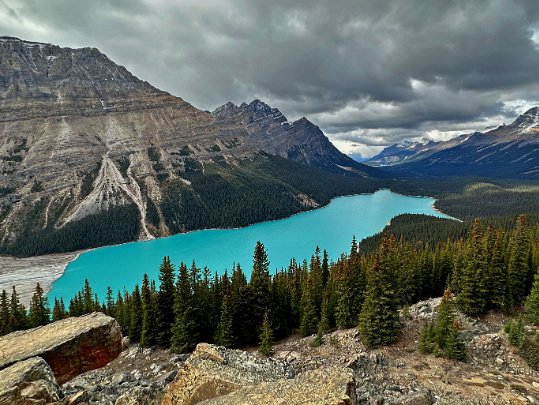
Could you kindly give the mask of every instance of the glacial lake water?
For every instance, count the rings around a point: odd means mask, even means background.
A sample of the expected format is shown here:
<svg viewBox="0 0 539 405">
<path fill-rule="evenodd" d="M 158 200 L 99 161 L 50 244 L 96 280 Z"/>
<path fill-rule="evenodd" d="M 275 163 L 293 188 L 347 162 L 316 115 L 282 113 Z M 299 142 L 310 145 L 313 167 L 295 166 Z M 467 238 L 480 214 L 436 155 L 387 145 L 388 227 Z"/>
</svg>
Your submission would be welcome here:
<svg viewBox="0 0 539 405">
<path fill-rule="evenodd" d="M 344 252 L 348 252 L 353 235 L 359 240 L 380 232 L 393 217 L 406 213 L 424 214 L 449 218 L 433 208 L 434 198 L 403 196 L 387 190 L 381 190 L 374 193 L 340 197 L 334 199 L 325 207 L 295 215 L 281 220 L 259 223 L 239 229 L 203 230 L 152 240 L 99 248 L 82 254 L 68 265 L 63 276 L 54 283 L 48 299 L 63 297 L 66 304 L 81 289 L 86 278 L 102 301 L 109 285 L 115 292 L 124 288 L 131 291 L 136 283 L 140 285 L 144 272 L 157 281 L 159 266 L 164 256 L 169 256 L 176 268 L 182 261 L 190 265 L 194 259 L 200 268 L 208 267 L 213 272 L 224 273 L 225 269 L 231 270 L 234 263 L 239 263 L 248 277 L 251 271 L 253 250 L 257 241 L 262 241 L 267 249 L 271 271 L 287 267 L 293 257 L 299 262 L 312 256 L 317 246 L 328 251 L 329 259 L 336 260 Z"/>
</svg>

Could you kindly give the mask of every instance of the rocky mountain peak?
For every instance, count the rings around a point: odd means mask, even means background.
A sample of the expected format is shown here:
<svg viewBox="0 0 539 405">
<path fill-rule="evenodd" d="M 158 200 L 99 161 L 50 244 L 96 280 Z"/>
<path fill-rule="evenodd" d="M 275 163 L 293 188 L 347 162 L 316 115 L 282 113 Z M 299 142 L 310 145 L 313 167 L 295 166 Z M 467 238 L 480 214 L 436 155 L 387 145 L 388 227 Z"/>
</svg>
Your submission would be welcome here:
<svg viewBox="0 0 539 405">
<path fill-rule="evenodd" d="M 528 131 L 535 127 L 539 126 L 539 107 L 533 107 L 522 114 L 509 126 L 520 130 Z"/>
<path fill-rule="evenodd" d="M 255 116 L 259 118 L 264 118 L 266 117 L 280 121 L 286 121 L 286 117 L 276 108 L 271 108 L 268 104 L 258 99 L 256 99 L 248 104 L 243 102 L 238 106 L 230 102 L 228 102 L 214 110 L 213 114 L 219 117 L 230 118 L 238 115 L 245 114 L 248 116 Z"/>
</svg>

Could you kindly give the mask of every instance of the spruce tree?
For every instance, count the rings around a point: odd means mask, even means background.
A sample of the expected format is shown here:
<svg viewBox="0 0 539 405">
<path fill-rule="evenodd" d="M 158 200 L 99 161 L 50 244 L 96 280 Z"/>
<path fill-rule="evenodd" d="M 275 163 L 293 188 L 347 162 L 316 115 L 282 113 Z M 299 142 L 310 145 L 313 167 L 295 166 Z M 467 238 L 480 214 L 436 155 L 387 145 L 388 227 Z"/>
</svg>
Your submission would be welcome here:
<svg viewBox="0 0 539 405">
<path fill-rule="evenodd" d="M 464 267 L 460 275 L 459 292 L 456 300 L 459 307 L 466 314 L 472 316 L 481 314 L 486 309 L 488 292 L 485 279 L 486 275 L 485 270 L 487 266 L 483 244 L 482 243 L 482 226 L 480 220 L 476 219 L 473 223 L 467 247 L 466 260 Z"/>
<path fill-rule="evenodd" d="M 356 323 L 351 312 L 352 300 L 350 288 L 348 284 L 344 281 L 340 281 L 338 285 L 338 295 L 336 311 L 336 324 L 338 328 L 342 329 L 351 328 Z"/>
<path fill-rule="evenodd" d="M 29 323 L 30 327 L 35 327 L 45 325 L 50 322 L 50 310 L 46 300 L 43 295 L 43 290 L 38 282 L 37 284 L 33 296 L 32 295 L 29 311 Z"/>
<path fill-rule="evenodd" d="M 381 266 L 378 256 L 376 256 L 373 266 L 369 274 L 368 285 L 365 298 L 359 318 L 359 330 L 362 342 L 369 347 L 377 347 L 393 343 L 397 338 L 400 328 L 400 323 L 398 311 L 399 303 L 397 289 L 395 285 L 395 277 L 391 268 Z"/>
<path fill-rule="evenodd" d="M 517 219 L 515 226 L 510 239 L 508 270 L 509 292 L 509 302 L 513 305 L 519 305 L 524 299 L 528 289 L 527 285 L 528 281 L 529 267 L 529 243 L 527 223 L 525 215 L 520 215 Z"/>
<path fill-rule="evenodd" d="M 273 352 L 273 331 L 272 331 L 268 310 L 264 315 L 263 322 L 261 328 L 260 341 L 259 352 L 266 356 L 270 356 Z"/>
<path fill-rule="evenodd" d="M 175 316 L 174 311 L 175 285 L 174 287 L 174 272 L 173 267 L 168 256 L 164 258 L 159 270 L 159 282 L 160 280 L 159 290 L 157 298 L 157 328 L 158 332 L 157 339 L 158 344 L 163 347 L 170 347 L 172 333 L 171 331 Z"/>
<path fill-rule="evenodd" d="M 301 309 L 300 332 L 303 336 L 307 336 L 316 333 L 317 331 L 319 319 L 318 318 L 318 313 L 314 299 L 312 281 L 311 274 L 307 278 L 306 284 L 303 290 L 302 298 L 301 303 Z"/>
<path fill-rule="evenodd" d="M 12 293 L 10 303 L 10 319 L 8 323 L 10 330 L 14 331 L 26 329 L 28 326 L 28 322 L 26 310 L 24 306 L 19 302 L 18 294 L 14 285 L 12 288 Z"/>
<path fill-rule="evenodd" d="M 157 334 L 156 327 L 156 316 L 157 312 L 156 303 L 156 295 L 152 290 L 148 275 L 144 273 L 141 291 L 142 315 L 142 322 L 140 343 L 142 347 L 150 347 L 156 344 L 156 338 Z"/>
<path fill-rule="evenodd" d="M 85 279 L 83 290 L 83 314 L 91 313 L 95 310 L 92 290 L 89 283 L 88 279 Z"/>
<path fill-rule="evenodd" d="M 220 318 L 215 339 L 217 344 L 226 347 L 231 347 L 234 345 L 235 341 L 233 333 L 233 322 L 232 315 L 230 310 L 229 301 L 229 296 L 227 293 L 223 298 L 221 309 Z"/>
<path fill-rule="evenodd" d="M 446 289 L 443 296 L 440 304 L 438 310 L 434 332 L 435 334 L 435 342 L 438 348 L 443 351 L 445 348 L 446 341 L 449 331 L 452 327 L 454 322 L 455 317 L 453 305 L 453 296 L 450 290 Z"/>
<path fill-rule="evenodd" d="M 260 325 L 263 320 L 264 314 L 270 303 L 270 285 L 271 279 L 269 273 L 269 262 L 265 248 L 262 242 L 258 241 L 255 247 L 253 257 L 253 266 L 250 281 L 250 286 L 253 296 L 253 306 L 251 315 L 256 323 Z"/>
<path fill-rule="evenodd" d="M 4 335 L 11 332 L 10 321 L 9 323 L 10 317 L 10 310 L 9 306 L 8 297 L 6 290 L 2 290 L 2 293 L 0 297 L 0 336 Z"/>
<path fill-rule="evenodd" d="M 198 318 L 200 314 L 197 308 L 195 292 L 199 282 L 195 263 L 191 268 L 190 274 L 188 274 L 187 267 L 182 263 L 179 269 L 179 275 L 176 286 L 174 309 L 175 319 L 172 327 L 171 346 L 172 350 L 177 353 L 185 353 L 191 351 L 195 347 L 199 340 L 199 329 Z"/>
<path fill-rule="evenodd" d="M 448 331 L 445 341 L 444 355 L 446 358 L 461 361 L 466 361 L 466 348 L 463 342 L 459 337 L 458 332 L 458 328 L 455 322 L 453 322 Z"/>
<path fill-rule="evenodd" d="M 423 327 L 420 333 L 418 344 L 418 349 L 420 353 L 425 354 L 432 354 L 435 350 L 436 345 L 435 342 L 436 338 L 435 333 L 435 325 L 433 321 L 428 321 Z"/>
<path fill-rule="evenodd" d="M 143 314 L 142 309 L 142 305 L 140 292 L 138 284 L 135 287 L 131 296 L 130 305 L 130 313 L 129 336 L 131 341 L 135 342 L 139 342 L 141 338 L 142 322 Z"/>
<path fill-rule="evenodd" d="M 107 288 L 106 296 L 105 309 L 105 313 L 110 316 L 114 317 L 115 315 L 115 310 L 113 292 L 110 286 L 108 287 Z"/>
<path fill-rule="evenodd" d="M 52 321 L 57 321 L 63 319 L 67 316 L 64 303 L 62 298 L 59 300 L 55 297 L 52 313 Z"/>
<path fill-rule="evenodd" d="M 535 280 L 533 286 L 529 295 L 527 298 L 525 305 L 525 314 L 528 321 L 536 325 L 539 325 L 539 271 L 535 275 Z"/>
<path fill-rule="evenodd" d="M 329 299 L 326 293 L 323 301 L 321 309 L 320 322 L 319 320 L 317 334 L 314 343 L 315 346 L 320 346 L 323 342 L 323 337 L 330 329 L 328 308 L 329 304 Z"/>
</svg>

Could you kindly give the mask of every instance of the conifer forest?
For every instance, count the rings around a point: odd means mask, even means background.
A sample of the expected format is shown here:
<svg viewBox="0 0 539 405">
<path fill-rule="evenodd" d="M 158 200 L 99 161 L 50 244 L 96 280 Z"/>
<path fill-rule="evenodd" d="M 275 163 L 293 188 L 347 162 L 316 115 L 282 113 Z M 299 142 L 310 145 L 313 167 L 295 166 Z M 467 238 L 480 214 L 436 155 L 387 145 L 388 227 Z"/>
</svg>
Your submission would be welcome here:
<svg viewBox="0 0 539 405">
<path fill-rule="evenodd" d="M 199 269 L 195 263 L 172 263 L 168 257 L 163 258 L 159 271 L 159 280 L 150 280 L 147 275 L 132 291 L 113 291 L 109 288 L 105 297 L 97 297 L 88 280 L 77 295 L 66 302 L 56 299 L 51 310 L 38 283 L 29 309 L 20 304 L 16 291 L 3 291 L 0 300 L 0 330 L 2 334 L 41 325 L 70 316 L 77 316 L 99 310 L 116 318 L 125 334 L 144 347 L 157 345 L 181 353 L 192 351 L 198 342 L 213 342 L 226 347 L 240 347 L 260 345 L 259 351 L 269 356 L 274 341 L 296 333 L 306 336 L 316 334 L 315 344 L 321 344 L 325 333 L 333 329 L 357 327 L 363 343 L 372 348 L 393 343 L 398 338 L 400 327 L 399 310 L 424 299 L 443 296 L 437 319 L 424 325 L 419 342 L 419 351 L 461 360 L 467 358 L 454 314 L 457 309 L 469 316 L 480 316 L 490 310 L 503 311 L 515 317 L 506 327 L 512 343 L 530 358 L 530 364 L 538 364 L 539 337 L 525 333 L 524 324 L 539 324 L 539 225 L 529 225 L 526 216 L 520 215 L 510 228 L 496 227 L 476 219 L 464 237 L 431 244 L 395 238 L 392 234 L 383 234 L 377 247 L 365 254 L 354 239 L 349 252 L 343 253 L 336 262 L 329 262 L 327 252 L 317 248 L 309 261 L 298 262 L 292 258 L 288 267 L 272 273 L 263 243 L 258 241 L 254 250 L 251 274 L 248 278 L 239 264 L 231 272 L 219 276 L 209 268 Z"/>
</svg>

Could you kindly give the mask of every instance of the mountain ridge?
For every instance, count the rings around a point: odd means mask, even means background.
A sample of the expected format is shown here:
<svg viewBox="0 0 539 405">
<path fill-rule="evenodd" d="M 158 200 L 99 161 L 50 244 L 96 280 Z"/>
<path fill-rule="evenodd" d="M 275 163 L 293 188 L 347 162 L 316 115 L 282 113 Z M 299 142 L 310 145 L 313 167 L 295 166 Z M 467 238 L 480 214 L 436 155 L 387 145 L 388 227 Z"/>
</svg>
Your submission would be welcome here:
<svg viewBox="0 0 539 405">
<path fill-rule="evenodd" d="M 384 176 L 378 170 L 357 163 L 337 150 L 319 128 L 304 118 L 289 124 L 282 113 L 259 100 L 237 106 L 228 103 L 212 113 L 200 110 L 180 98 L 158 89 L 133 75 L 95 48 L 73 49 L 3 37 L 0 41 L 0 188 L 0 252 L 21 254 L 20 244 L 24 239 L 24 251 L 33 253 L 58 251 L 58 246 L 80 239 L 74 248 L 151 238 L 203 227 L 236 226 L 281 217 L 326 203 L 328 198 L 344 193 L 365 191 L 358 185 L 365 176 Z M 257 208 L 241 200 L 242 194 L 262 205 Z M 226 206 L 233 211 L 236 205 L 244 210 L 231 216 L 225 212 Z M 90 241 L 83 238 L 84 233 L 101 233 Z M 307 183 L 313 182 L 326 189 L 323 193 Z M 43 248 L 45 238 L 51 246 Z"/>
<path fill-rule="evenodd" d="M 446 176 L 465 175 L 474 175 L 497 178 L 530 179 L 539 179 L 539 107 L 533 107 L 519 116 L 509 125 L 501 125 L 494 129 L 486 132 L 475 132 L 471 134 L 464 134 L 449 140 L 437 142 L 433 141 L 424 146 L 401 147 L 393 145 L 385 149 L 379 154 L 365 162 L 374 166 L 385 166 L 386 171 L 422 175 Z"/>
</svg>

